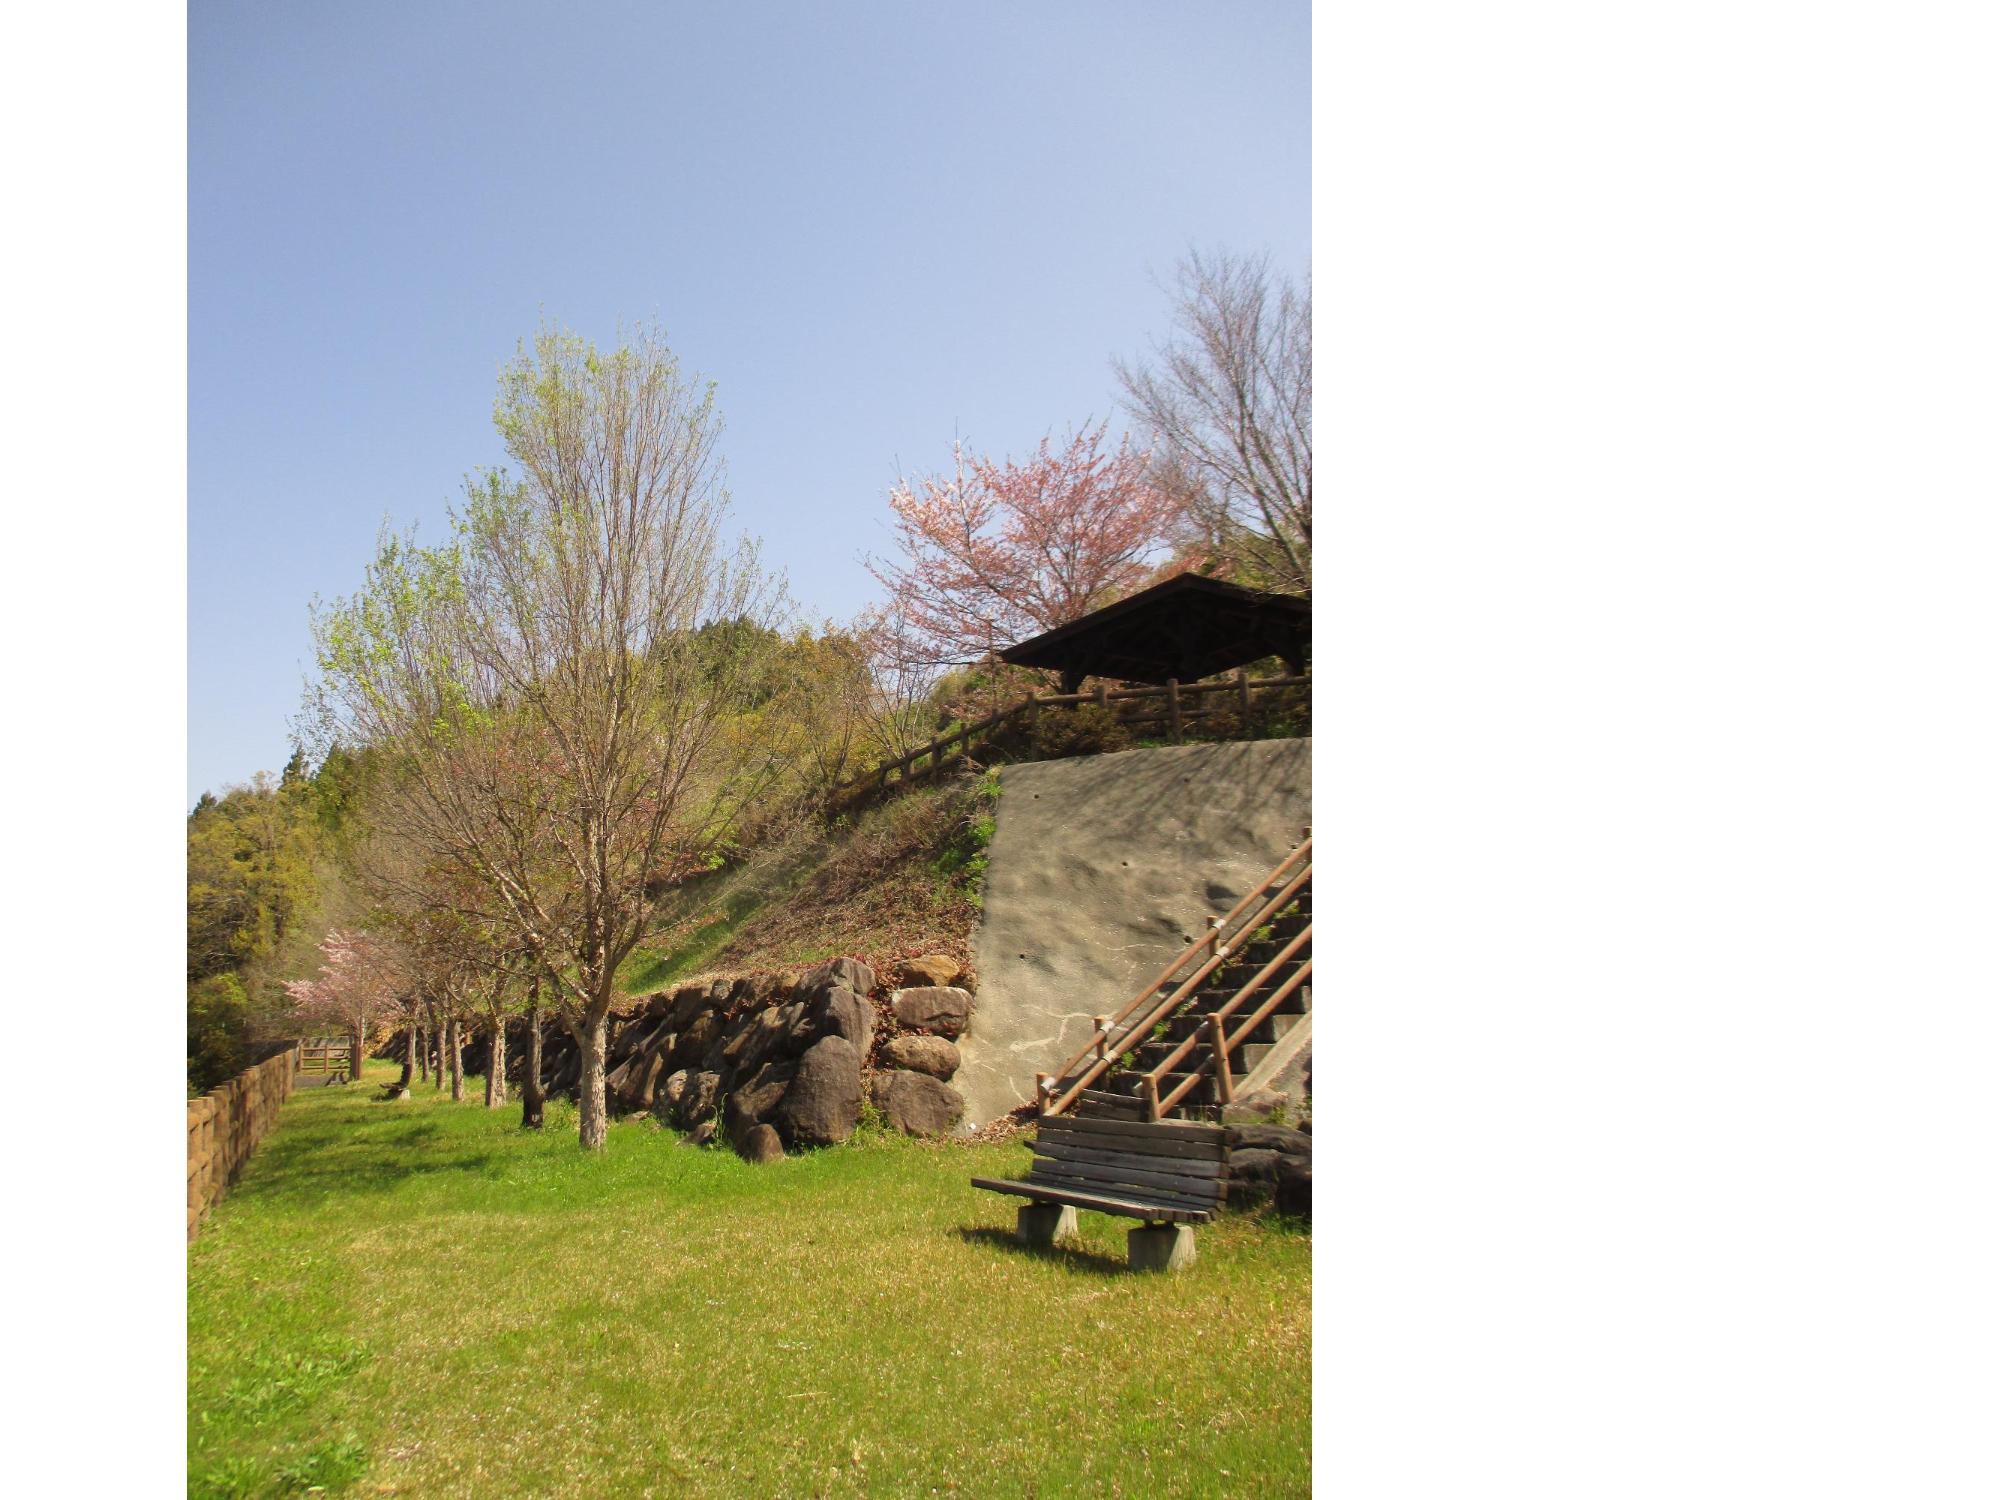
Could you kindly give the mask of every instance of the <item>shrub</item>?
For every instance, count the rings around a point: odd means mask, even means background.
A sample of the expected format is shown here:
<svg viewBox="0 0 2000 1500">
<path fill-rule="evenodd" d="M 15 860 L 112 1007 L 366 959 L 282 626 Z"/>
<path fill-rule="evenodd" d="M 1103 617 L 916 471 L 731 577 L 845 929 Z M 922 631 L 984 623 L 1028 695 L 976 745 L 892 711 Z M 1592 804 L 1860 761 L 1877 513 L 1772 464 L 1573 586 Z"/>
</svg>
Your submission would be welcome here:
<svg viewBox="0 0 2000 1500">
<path fill-rule="evenodd" d="M 1052 759 L 1085 754 L 1106 753 L 1129 748 L 1133 740 L 1130 732 L 1110 708 L 1092 704 L 1082 704 L 1068 710 L 1044 710 L 1033 732 L 1033 749 L 1039 758 Z"/>
</svg>

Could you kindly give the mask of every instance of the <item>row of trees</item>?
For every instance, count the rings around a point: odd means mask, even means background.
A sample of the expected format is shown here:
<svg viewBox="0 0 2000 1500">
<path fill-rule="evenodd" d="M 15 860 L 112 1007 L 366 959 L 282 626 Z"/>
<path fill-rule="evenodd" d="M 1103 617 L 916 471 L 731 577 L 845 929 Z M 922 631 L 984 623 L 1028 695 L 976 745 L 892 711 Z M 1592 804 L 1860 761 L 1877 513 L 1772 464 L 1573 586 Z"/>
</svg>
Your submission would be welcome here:
<svg viewBox="0 0 2000 1500">
<path fill-rule="evenodd" d="M 729 535 L 714 388 L 686 374 L 655 330 L 610 351 L 547 328 L 503 370 L 494 416 L 510 465 L 473 478 L 441 544 L 386 533 L 359 591 L 313 609 L 317 677 L 298 727 L 302 742 L 332 763 L 361 768 L 362 831 L 342 846 L 360 917 L 325 936 L 317 974 L 287 987 L 299 1024 L 346 1033 L 358 1060 L 371 1032 L 395 1025 L 410 1039 L 406 1075 L 440 1036 L 439 1057 L 456 1059 L 470 1030 L 491 1037 L 487 1104 L 504 1101 L 506 1018 L 527 1009 L 560 1020 L 582 1053 L 579 1137 L 591 1149 L 605 1141 L 604 1057 L 619 968 L 651 931 L 660 895 L 875 760 L 901 755 L 932 733 L 940 674 L 1086 612 L 1174 567 L 1201 565 L 1265 586 L 1303 587 L 1310 560 L 1309 317 L 1303 296 L 1254 262 L 1193 260 L 1183 273 L 1180 336 L 1120 378 L 1156 445 L 1111 444 L 1106 423 L 1047 440 L 1022 462 L 956 450 L 951 471 L 899 483 L 889 496 L 899 556 L 867 562 L 889 598 L 847 625 L 792 629 L 782 583 L 763 569 L 754 543 Z"/>
</svg>

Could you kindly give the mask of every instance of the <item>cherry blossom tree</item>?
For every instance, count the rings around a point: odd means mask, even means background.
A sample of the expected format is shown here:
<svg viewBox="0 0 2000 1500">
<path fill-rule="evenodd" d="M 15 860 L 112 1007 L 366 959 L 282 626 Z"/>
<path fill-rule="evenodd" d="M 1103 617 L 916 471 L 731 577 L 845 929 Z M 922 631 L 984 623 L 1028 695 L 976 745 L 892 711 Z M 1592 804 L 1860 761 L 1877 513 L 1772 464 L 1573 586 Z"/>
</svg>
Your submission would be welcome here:
<svg viewBox="0 0 2000 1500">
<path fill-rule="evenodd" d="M 867 559 L 867 567 L 893 598 L 911 660 L 934 666 L 979 660 L 1008 645 L 1070 621 L 1129 591 L 1147 576 L 1150 562 L 1174 534 L 1180 502 L 1148 478 L 1148 456 L 1121 439 L 1114 450 L 1106 447 L 1107 422 L 1073 431 L 1060 445 L 1045 437 L 1027 462 L 976 456 L 955 442 L 952 472 L 900 481 L 888 494 L 900 560 Z"/>
<path fill-rule="evenodd" d="M 410 977 L 403 955 L 395 945 L 377 934 L 351 929 L 337 929 L 328 933 L 318 946 L 324 962 L 317 977 L 288 981 L 285 986 L 300 1025 L 310 1028 L 338 1028 L 348 1036 L 350 1052 L 350 1078 L 359 1078 L 368 1030 L 403 1013 Z"/>
</svg>

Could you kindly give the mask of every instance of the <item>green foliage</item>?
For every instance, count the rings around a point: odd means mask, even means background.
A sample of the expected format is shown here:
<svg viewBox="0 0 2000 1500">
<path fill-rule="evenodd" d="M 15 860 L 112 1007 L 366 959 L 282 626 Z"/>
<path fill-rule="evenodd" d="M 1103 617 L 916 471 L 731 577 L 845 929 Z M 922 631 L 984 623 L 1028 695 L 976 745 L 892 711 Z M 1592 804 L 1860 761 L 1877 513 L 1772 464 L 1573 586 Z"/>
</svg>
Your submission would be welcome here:
<svg viewBox="0 0 2000 1500">
<path fill-rule="evenodd" d="M 362 759 L 336 748 L 317 771 L 308 771 L 302 752 L 294 755 L 277 782 L 262 772 L 248 784 L 230 788 L 220 797 L 205 792 L 187 819 L 187 1085 L 196 1093 L 225 1081 L 245 1065 L 244 1042 L 284 1004 L 277 981 L 314 968 L 310 949 L 323 933 L 328 892 L 337 884 L 340 853 L 359 827 L 359 809 L 367 768 Z"/>
<path fill-rule="evenodd" d="M 1132 747 L 1132 736 L 1110 707 L 1087 703 L 1068 708 L 1046 709 L 1041 712 L 1031 739 L 1032 752 L 1040 759 L 1055 759 L 1078 755 L 1112 752 Z"/>
</svg>

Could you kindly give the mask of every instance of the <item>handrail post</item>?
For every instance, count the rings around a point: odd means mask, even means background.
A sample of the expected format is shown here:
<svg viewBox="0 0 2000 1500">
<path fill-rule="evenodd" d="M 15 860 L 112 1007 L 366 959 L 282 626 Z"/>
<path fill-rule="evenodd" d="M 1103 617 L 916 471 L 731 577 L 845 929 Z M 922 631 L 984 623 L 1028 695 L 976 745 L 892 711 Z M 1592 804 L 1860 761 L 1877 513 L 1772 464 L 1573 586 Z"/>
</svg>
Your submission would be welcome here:
<svg viewBox="0 0 2000 1500">
<path fill-rule="evenodd" d="M 1037 1072 L 1036 1077 L 1036 1111 L 1038 1117 L 1046 1115 L 1051 1094 L 1053 1093 L 1054 1081 L 1049 1074 Z"/>
<path fill-rule="evenodd" d="M 1099 1015 L 1094 1017 L 1096 1049 L 1098 1059 L 1102 1061 L 1108 1057 L 1108 1040 L 1111 1028 L 1110 1016 Z"/>
<path fill-rule="evenodd" d="M 1217 1082 L 1218 1102 L 1224 1106 L 1233 1102 L 1233 1083 L 1222 1021 L 1219 1016 L 1212 1014 L 1208 1018 L 1207 1027 L 1214 1060 L 1214 1071 Z"/>
<path fill-rule="evenodd" d="M 1157 1077 L 1149 1072 L 1144 1078 L 1144 1095 L 1147 1112 L 1148 1122 L 1157 1122 L 1161 1116 L 1161 1109 Z"/>
<path fill-rule="evenodd" d="M 1170 677 L 1167 683 L 1168 712 L 1171 738 L 1176 745 L 1181 744 L 1183 739 L 1182 722 L 1182 714 L 1178 679 Z"/>
</svg>

